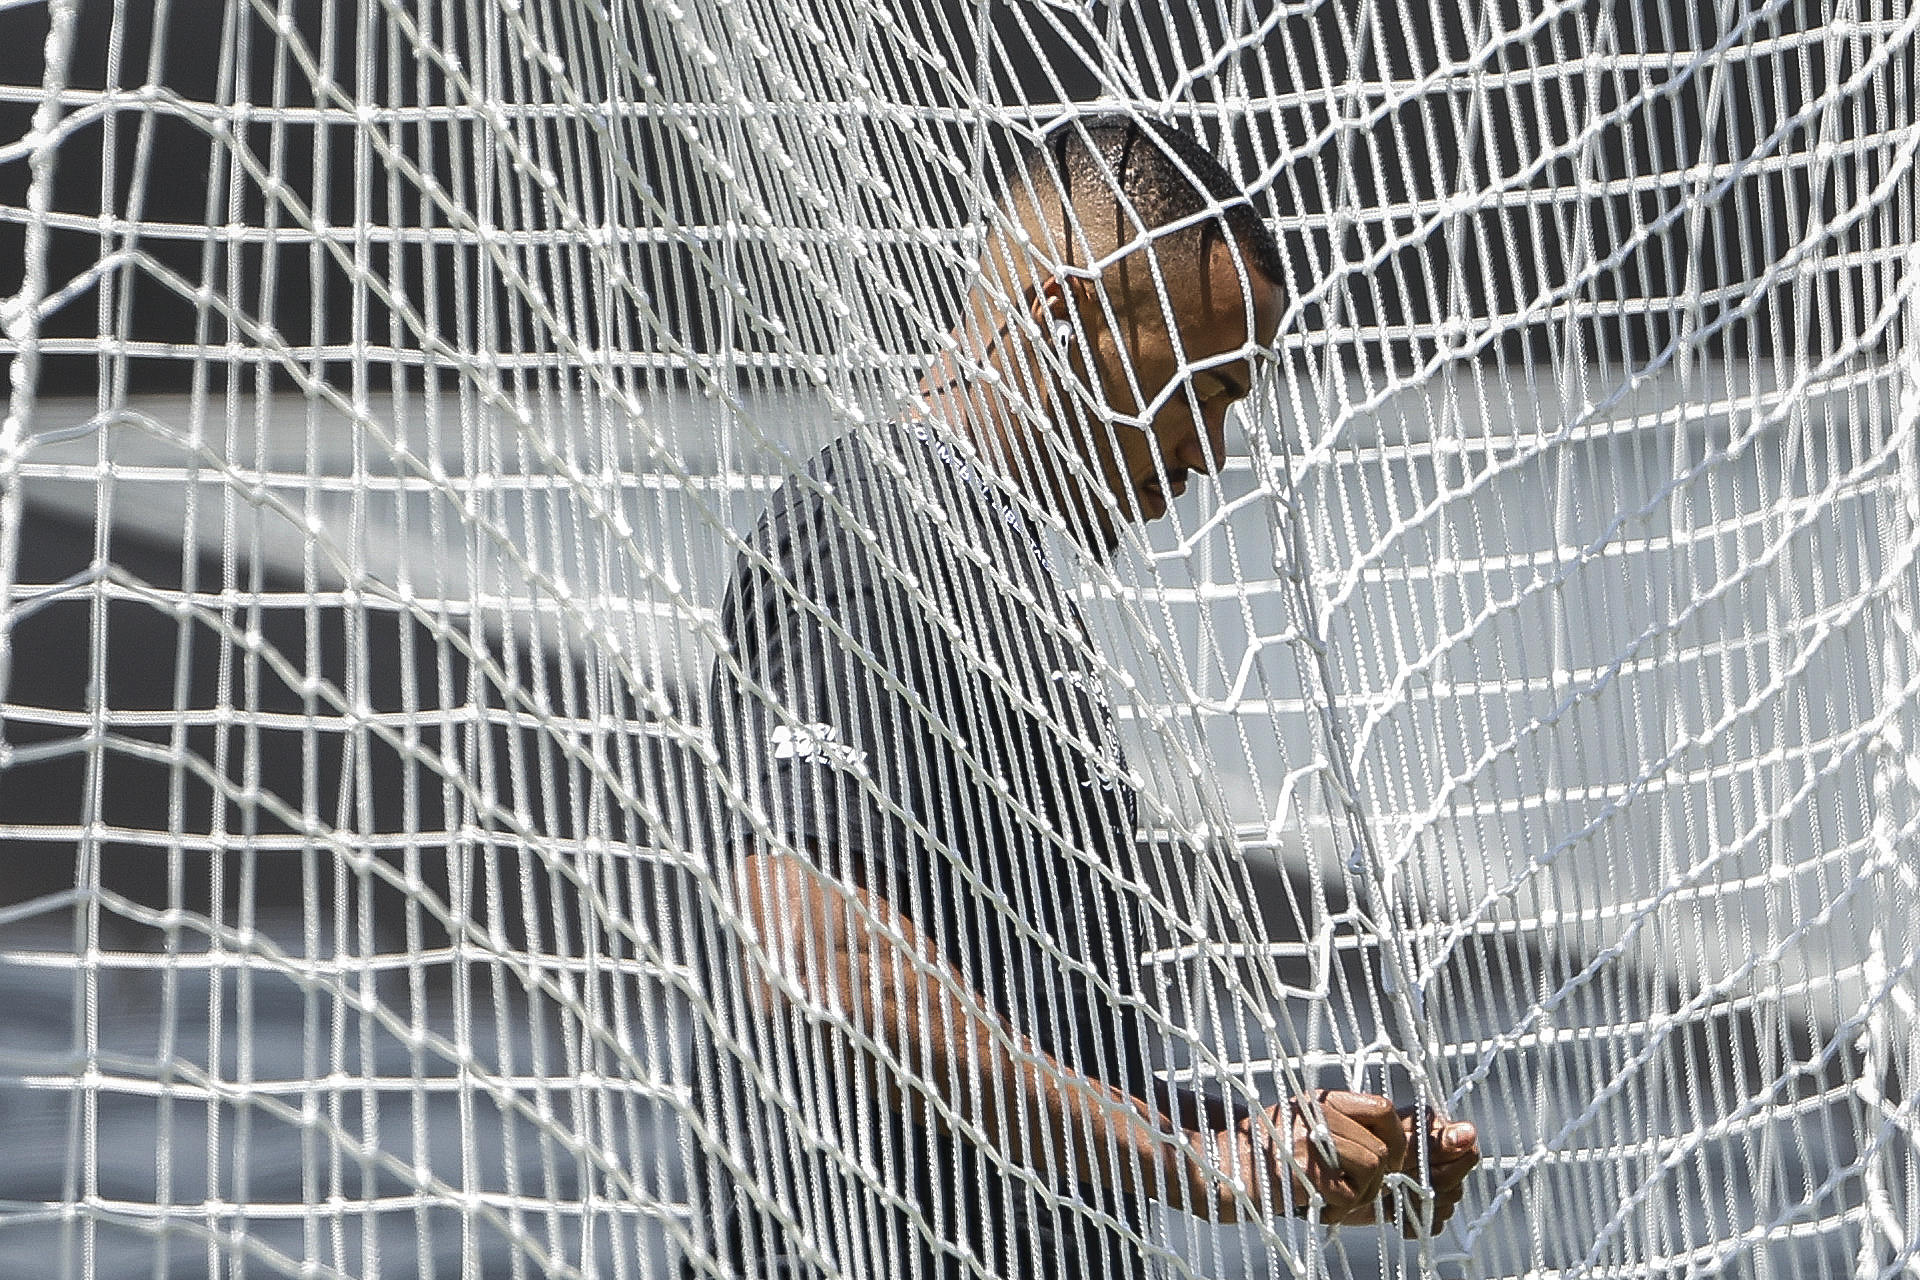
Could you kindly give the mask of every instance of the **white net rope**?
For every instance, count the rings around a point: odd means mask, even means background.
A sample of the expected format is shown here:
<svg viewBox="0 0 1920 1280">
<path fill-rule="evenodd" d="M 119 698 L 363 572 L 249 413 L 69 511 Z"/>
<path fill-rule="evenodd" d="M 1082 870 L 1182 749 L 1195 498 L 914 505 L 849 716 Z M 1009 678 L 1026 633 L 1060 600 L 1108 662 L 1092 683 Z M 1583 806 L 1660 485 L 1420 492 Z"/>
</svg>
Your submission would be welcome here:
<svg viewBox="0 0 1920 1280">
<path fill-rule="evenodd" d="M 0 7 L 0 216 L 10 397 L 0 440 L 0 1273 L 86 1277 L 727 1276 L 793 1256 L 807 1275 L 1025 1275 L 1039 1236 L 1086 1232 L 1093 1275 L 1920 1275 L 1920 623 L 1920 141 L 1915 8 L 1900 1 L 1435 5 L 1409 0 L 1148 7 L 1039 0 L 115 4 L 30 0 Z M 1277 237 L 1283 299 L 1272 342 L 1247 330 L 1168 385 L 1198 415 L 1208 378 L 1251 376 L 1216 471 L 1106 559 L 1081 553 L 1052 507 L 955 442 L 931 368 L 972 384 L 1023 335 L 1039 363 L 1001 388 L 1013 422 L 1058 417 L 1034 295 L 982 265 L 1011 243 L 1095 299 L 1057 346 L 1070 354 L 1115 313 L 1098 231 L 1071 210 L 1024 241 L 999 195 L 1008 147 L 1076 137 L 1113 115 L 1174 125 L 1214 154 Z M 1326 1205 L 1253 1180 L 1236 1197 L 1167 1172 L 1222 1166 L 1208 1126 L 1160 1116 L 1166 1165 L 1121 1145 L 1091 1102 L 1049 1130 L 1020 1083 L 1086 1101 L 1087 1009 L 1124 1009 L 1155 1079 L 1254 1109 L 1346 1086 L 1475 1121 L 1485 1157 L 1444 1233 L 1325 1224 Z M 825 726 L 742 637 L 742 581 L 808 640 L 787 677 L 857 713 Z M 1103 820 L 1035 760 L 1054 758 L 1133 797 L 1127 840 L 1088 849 Z M 886 938 L 868 987 L 817 982 L 826 921 Z M 951 1056 L 888 1038 L 883 993 L 913 991 L 922 1025 L 998 1027 Z M 775 766 L 835 792 L 837 824 L 801 830 L 765 788 Z M 835 533 L 795 559 L 753 531 L 783 501 Z M 888 604 L 871 632 L 829 607 L 853 563 Z M 1005 821 L 1042 847 L 1011 880 L 982 859 Z M 739 873 L 755 849 L 827 876 L 786 886 Z M 994 737 L 1007 714 L 1051 729 L 1038 748 Z M 958 927 L 907 909 L 957 885 Z M 932 1171 L 910 1130 L 960 1135 Z M 895 864 L 860 821 L 908 833 Z M 1417 1167 L 1387 1197 L 1419 1214 Z M 902 912 L 938 940 L 911 959 Z"/>
</svg>

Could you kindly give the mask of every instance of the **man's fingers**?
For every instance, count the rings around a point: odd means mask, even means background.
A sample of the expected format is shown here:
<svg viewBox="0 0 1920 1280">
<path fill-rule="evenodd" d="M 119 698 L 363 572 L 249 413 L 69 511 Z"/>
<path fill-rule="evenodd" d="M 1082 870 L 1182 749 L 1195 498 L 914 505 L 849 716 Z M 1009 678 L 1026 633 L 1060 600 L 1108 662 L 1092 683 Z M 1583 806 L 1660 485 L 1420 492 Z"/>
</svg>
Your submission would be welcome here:
<svg viewBox="0 0 1920 1280">
<path fill-rule="evenodd" d="M 1305 1188 L 1323 1202 L 1323 1214 L 1328 1222 L 1339 1222 L 1378 1198 L 1386 1171 L 1387 1146 L 1362 1118 L 1370 1108 L 1371 1100 L 1363 1096 L 1324 1091 L 1316 1096 L 1325 1132 L 1317 1133 L 1307 1107 L 1297 1102 L 1291 1107 L 1295 1158 L 1304 1170 Z"/>
<path fill-rule="evenodd" d="M 1401 1222 L 1403 1235 L 1410 1239 L 1426 1234 L 1436 1234 L 1444 1228 L 1463 1198 L 1463 1186 L 1457 1181 L 1444 1184 L 1437 1173 L 1430 1185 L 1431 1191 L 1424 1197 L 1408 1194 L 1402 1203 Z"/>
<path fill-rule="evenodd" d="M 1431 1181 L 1437 1187 L 1456 1187 L 1481 1161 L 1477 1143 L 1477 1133 L 1471 1124 L 1458 1123 L 1438 1125 L 1429 1155 Z"/>
<path fill-rule="evenodd" d="M 1380 1142 L 1394 1169 L 1398 1168 L 1404 1156 L 1407 1138 L 1398 1112 L 1389 1100 L 1378 1095 L 1357 1093 L 1343 1090 L 1332 1090 L 1321 1093 L 1321 1105 L 1330 1115 L 1337 1114 L 1350 1118 Z"/>
<path fill-rule="evenodd" d="M 1410 1105 L 1399 1108 L 1396 1113 L 1411 1157 L 1421 1144 L 1434 1153 L 1436 1159 L 1457 1154 L 1477 1148 L 1477 1128 L 1469 1122 L 1455 1121 L 1438 1111 L 1427 1108 L 1425 1114 L 1425 1126 L 1421 1128 L 1422 1108 Z"/>
<path fill-rule="evenodd" d="M 1354 1118 L 1328 1108 L 1325 1112 L 1326 1127 L 1343 1168 L 1364 1168 L 1370 1172 L 1376 1168 L 1384 1172 L 1398 1167 L 1388 1146 L 1377 1133 Z"/>
<path fill-rule="evenodd" d="M 1458 1205 L 1460 1199 L 1457 1195 L 1450 1198 L 1436 1197 L 1433 1202 L 1430 1219 L 1424 1222 L 1418 1212 L 1408 1212 L 1402 1219 L 1402 1233 L 1404 1238 L 1414 1239 L 1429 1235 L 1437 1235 L 1445 1228 Z"/>
<path fill-rule="evenodd" d="M 1379 1194 L 1378 1157 L 1356 1150 L 1350 1138 L 1345 1141 L 1337 1134 L 1334 1139 L 1335 1158 L 1330 1161 L 1317 1142 L 1305 1138 L 1305 1163 L 1309 1182 L 1325 1201 L 1330 1211 L 1343 1212 L 1374 1199 Z"/>
<path fill-rule="evenodd" d="M 1434 1137 L 1436 1148 L 1449 1158 L 1472 1154 L 1477 1158 L 1477 1129 L 1469 1122 L 1449 1122 L 1437 1116 Z"/>
<path fill-rule="evenodd" d="M 1437 1169 L 1465 1162 L 1468 1169 L 1479 1160 L 1477 1131 L 1472 1124 L 1452 1121 L 1437 1113 L 1431 1113 L 1423 1142 L 1409 1146 L 1402 1168 L 1410 1174 L 1418 1173 L 1423 1160 L 1429 1168 Z M 1403 1108 L 1400 1113 L 1404 1128 L 1410 1133 L 1419 1121 L 1413 1108 Z"/>
<path fill-rule="evenodd" d="M 1424 1145 L 1426 1162 L 1425 1178 L 1430 1190 L 1430 1220 L 1424 1225 L 1415 1213 L 1406 1214 L 1402 1231 L 1410 1239 L 1429 1231 L 1436 1234 L 1445 1227 L 1463 1198 L 1465 1180 L 1480 1161 L 1477 1130 L 1469 1123 L 1452 1121 L 1435 1113 L 1431 1118 Z M 1409 1153 L 1405 1171 L 1410 1176 L 1420 1177 L 1420 1151 Z"/>
<path fill-rule="evenodd" d="M 1386 1175 L 1399 1167 L 1399 1125 L 1391 1104 L 1385 1098 L 1342 1091 L 1324 1091 L 1318 1099 L 1333 1149 L 1335 1165 L 1321 1169 L 1313 1181 L 1329 1199 L 1330 1206 L 1351 1212 L 1370 1206 L 1380 1196 Z M 1309 1143 L 1310 1159 L 1325 1160 L 1319 1143 Z"/>
<path fill-rule="evenodd" d="M 1351 1224 L 1378 1221 L 1395 1210 L 1382 1200 L 1387 1174 L 1398 1172 L 1425 1179 L 1429 1191 L 1417 1202 L 1405 1203 L 1402 1226 L 1409 1236 L 1443 1229 L 1462 1199 L 1462 1183 L 1480 1159 L 1477 1132 L 1471 1124 L 1454 1122 L 1429 1110 L 1423 1118 L 1417 1108 L 1398 1110 L 1384 1097 L 1333 1089 L 1317 1095 L 1326 1133 L 1316 1140 L 1305 1106 L 1294 1104 L 1295 1155 L 1305 1172 L 1306 1190 L 1321 1200 L 1323 1220 L 1331 1224 Z"/>
</svg>

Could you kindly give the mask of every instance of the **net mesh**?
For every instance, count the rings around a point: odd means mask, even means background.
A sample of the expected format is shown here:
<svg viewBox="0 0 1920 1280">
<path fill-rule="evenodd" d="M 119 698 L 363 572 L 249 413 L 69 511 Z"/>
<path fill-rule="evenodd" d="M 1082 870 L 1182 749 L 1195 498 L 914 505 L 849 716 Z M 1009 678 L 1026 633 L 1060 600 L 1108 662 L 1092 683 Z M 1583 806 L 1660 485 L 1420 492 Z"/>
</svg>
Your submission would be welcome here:
<svg viewBox="0 0 1920 1280">
<path fill-rule="evenodd" d="M 1013 325 L 1023 303 L 981 276 L 1005 149 L 1115 112 L 1178 125 L 1217 155 L 1278 234 L 1285 310 L 1217 473 L 1105 562 L 1045 533 L 1140 796 L 1136 896 L 1165 929 L 1137 950 L 1157 1072 L 1256 1105 L 1349 1085 L 1474 1120 L 1487 1158 L 1444 1234 L 1321 1225 L 1319 1206 L 1234 1227 L 1181 1193 L 1119 1227 L 1152 1275 L 1916 1275 L 1920 952 L 1920 262 L 1915 9 L 1898 1 L 1431 5 L 1415 0 L 1151 7 L 1044 0 L 112 4 L 27 0 L 0 9 L 0 220 L 11 401 L 0 437 L 0 906 L 1 1270 L 72 1276 L 723 1276 L 740 1206 L 772 1220 L 822 1274 L 884 1274 L 867 1232 L 889 1173 L 857 1123 L 889 1087 L 951 1108 L 1007 1172 L 1024 1167 L 988 1085 L 945 1089 L 909 1055 L 859 1068 L 839 1056 L 876 1033 L 860 1007 L 807 997 L 743 900 L 715 824 L 779 837 L 729 768 L 709 678 L 737 652 L 720 606 L 769 494 L 831 439 L 880 442 L 975 297 Z M 1060 1223 L 1110 1213 L 1029 1177 L 1013 1184 Z M 740 941 L 740 970 L 715 974 L 711 939 Z M 942 1213 L 975 1217 L 968 1186 L 950 1186 Z M 830 757 L 788 724 L 787 755 Z M 785 980 L 793 1018 L 755 1000 Z"/>
</svg>

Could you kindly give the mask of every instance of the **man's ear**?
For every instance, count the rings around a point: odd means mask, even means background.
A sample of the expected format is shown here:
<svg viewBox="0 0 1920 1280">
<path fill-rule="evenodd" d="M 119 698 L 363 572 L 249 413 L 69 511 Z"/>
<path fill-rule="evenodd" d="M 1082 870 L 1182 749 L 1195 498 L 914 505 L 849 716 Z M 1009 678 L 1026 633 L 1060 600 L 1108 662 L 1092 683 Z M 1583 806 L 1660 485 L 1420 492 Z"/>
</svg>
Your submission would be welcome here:
<svg viewBox="0 0 1920 1280">
<path fill-rule="evenodd" d="M 1029 316 L 1042 336 L 1051 335 L 1059 322 L 1073 323 L 1073 309 L 1070 285 L 1059 276 L 1048 274 L 1039 279 L 1031 291 L 1029 306 Z"/>
</svg>

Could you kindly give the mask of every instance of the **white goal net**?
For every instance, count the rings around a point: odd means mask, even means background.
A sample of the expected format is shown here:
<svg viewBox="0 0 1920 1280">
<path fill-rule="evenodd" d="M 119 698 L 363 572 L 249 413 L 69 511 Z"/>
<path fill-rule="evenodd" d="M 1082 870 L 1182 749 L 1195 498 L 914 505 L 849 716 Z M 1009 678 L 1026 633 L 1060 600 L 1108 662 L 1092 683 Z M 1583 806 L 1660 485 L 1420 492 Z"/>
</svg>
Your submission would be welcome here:
<svg viewBox="0 0 1920 1280">
<path fill-rule="evenodd" d="M 1920 1276 L 1920 11 L 1904 0 L 1182 0 L 13 0 L 0 6 L 0 287 L 8 379 L 0 483 L 0 1275 L 74 1278 L 757 1276 L 783 1251 L 807 1276 L 1014 1276 L 1042 1266 L 1019 1222 L 1098 1240 L 1102 1276 Z M 1120 119 L 1174 128 L 1214 156 L 1275 238 L 1278 327 L 1224 352 L 1250 375 L 1216 468 L 1106 558 L 950 434 L 940 395 L 1047 330 L 983 264 L 1021 228 L 1006 202 L 1008 159 Z M 968 920 L 917 973 L 936 1002 L 976 996 L 1040 1086 L 1091 1096 L 1048 1040 L 1124 1006 L 1153 1080 L 1254 1112 L 1334 1086 L 1473 1121 L 1484 1158 L 1443 1232 L 1335 1224 L 1312 1194 L 1268 1214 L 1153 1181 L 1086 1117 L 1037 1143 L 985 1063 L 894 1043 L 859 993 L 808 985 L 809 908 L 755 906 L 743 850 L 810 866 L 895 943 L 900 908 L 790 824 L 740 759 L 750 723 L 767 753 L 911 831 L 915 856 L 883 871 Z M 908 707 L 851 739 L 783 693 L 742 637 L 746 579 L 825 640 L 820 696 Z M 801 499 L 884 576 L 894 629 L 864 637 L 823 601 L 840 571 L 767 540 L 762 512 Z M 1111 730 L 1106 755 L 974 631 L 986 615 L 1052 637 L 1043 672 Z M 1091 849 L 1042 760 L 1057 755 L 1128 793 L 1126 840 Z M 983 853 L 986 794 L 1072 874 L 1002 881 Z M 966 726 L 983 697 L 1021 708 L 1053 736 L 1013 752 Z M 1106 287 L 1071 203 L 1050 253 L 1065 289 Z M 947 781 L 882 764 L 924 737 L 971 776 Z M 830 446 L 897 488 L 876 499 L 810 461 Z M 1226 1148 L 1167 1114 L 1168 1150 L 1217 1169 Z M 1018 379 L 993 384 L 1015 420 L 1043 424 L 1056 409 Z M 967 492 L 1034 534 L 1030 545 L 970 526 Z M 929 1172 L 899 1125 L 975 1154 Z M 1416 1218 L 1428 1195 L 1416 1161 L 1385 1197 Z M 1093 348 L 1098 306 L 1057 333 L 1061 353 Z M 965 671 L 903 676 L 948 645 Z M 1000 541 L 1048 571 L 1007 577 Z"/>
</svg>

